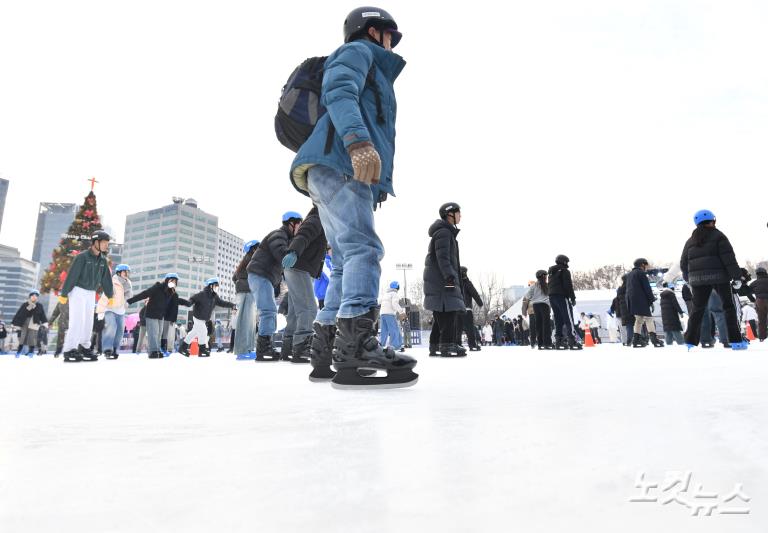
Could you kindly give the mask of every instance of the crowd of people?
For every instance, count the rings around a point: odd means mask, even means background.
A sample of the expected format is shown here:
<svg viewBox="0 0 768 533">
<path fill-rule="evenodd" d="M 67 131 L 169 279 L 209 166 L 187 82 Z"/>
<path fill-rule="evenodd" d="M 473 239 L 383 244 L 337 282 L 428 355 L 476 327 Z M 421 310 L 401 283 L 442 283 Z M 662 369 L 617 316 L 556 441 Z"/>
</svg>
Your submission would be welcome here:
<svg viewBox="0 0 768 533">
<path fill-rule="evenodd" d="M 392 195 L 396 108 L 394 85 L 406 62 L 392 51 L 402 37 L 394 18 L 383 9 L 366 7 L 353 10 L 343 22 L 344 44 L 326 58 L 314 58 L 301 64 L 286 84 L 275 124 L 279 141 L 297 151 L 289 172 L 293 186 L 312 201 L 310 212 L 285 211 L 279 225 L 259 240 L 246 242 L 243 258 L 232 277 L 238 294 L 234 303 L 218 296 L 219 278 L 211 278 L 188 300 L 178 295 L 179 274 L 171 272 L 139 294 L 133 292 L 128 264 L 111 270 L 106 255 L 110 237 L 100 230 L 93 235 L 88 250 L 75 256 L 59 295 L 59 339 L 65 362 L 95 360 L 99 355 L 93 344 L 94 316 L 103 316 L 102 349 L 106 358 L 117 358 L 128 306 L 144 300 L 138 337 L 147 336 L 149 358 L 159 359 L 175 345 L 179 307 L 191 307 L 193 316 L 185 336 L 179 340 L 178 351 L 187 357 L 195 340 L 203 357 L 209 355 L 215 307 L 237 310 L 232 347 L 238 358 L 264 363 L 283 360 L 313 366 L 308 379 L 341 388 L 410 386 L 417 382 L 416 359 L 402 353 L 409 340 L 399 332 L 408 319 L 398 297 L 399 283 L 391 282 L 381 304 L 378 300 L 384 246 L 374 228 L 374 210 Z M 480 328 L 474 318 L 472 307 L 484 305 L 461 263 L 458 240 L 462 211 L 458 203 L 448 201 L 438 208 L 438 217 L 428 229 L 429 244 L 424 266 L 424 306 L 433 316 L 429 340 L 430 356 L 465 357 L 464 334 L 471 351 L 485 345 L 517 344 L 547 350 L 581 350 L 581 335 L 588 333 L 599 343 L 599 318 L 588 314 L 574 321 L 575 293 L 567 255 L 559 254 L 548 270 L 538 270 L 525 298 L 522 314 L 507 318 L 497 316 Z M 688 327 L 683 340 L 689 348 L 708 342 L 708 318 L 720 304 L 724 325 L 719 334 L 733 350 L 747 347 L 739 328 L 733 292 L 755 292 L 759 338 L 765 340 L 768 290 L 764 268 L 750 287 L 727 238 L 716 227 L 713 213 L 701 210 L 694 216 L 695 230 L 683 249 L 680 267 L 690 293 Z M 624 344 L 637 347 L 665 345 L 657 334 L 653 315 L 656 298 L 647 277 L 648 261 L 641 258 L 624 278 L 610 310 L 624 325 Z M 34 347 L 48 322 L 34 290 L 13 321 L 20 331 L 22 347 Z M 669 285 L 661 297 L 667 339 L 680 341 L 679 315 L 682 311 Z M 282 305 L 287 327 L 277 336 L 277 317 Z M 302 115 L 314 117 L 310 124 L 302 123 Z"/>
</svg>

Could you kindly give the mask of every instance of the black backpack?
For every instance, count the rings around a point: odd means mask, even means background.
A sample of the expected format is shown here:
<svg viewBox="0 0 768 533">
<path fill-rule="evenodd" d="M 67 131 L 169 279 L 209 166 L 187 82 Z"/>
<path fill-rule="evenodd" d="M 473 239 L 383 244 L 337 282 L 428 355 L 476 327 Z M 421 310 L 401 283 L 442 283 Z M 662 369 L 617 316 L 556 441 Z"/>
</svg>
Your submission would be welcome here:
<svg viewBox="0 0 768 533">
<path fill-rule="evenodd" d="M 320 101 L 322 82 L 327 55 L 307 59 L 294 69 L 283 88 L 275 118 L 275 133 L 280 143 L 294 152 L 298 151 L 301 146 L 309 137 L 318 121 L 327 111 Z M 374 78 L 376 66 L 372 65 L 366 78 L 366 85 L 370 85 L 373 89 L 375 94 L 377 110 L 377 122 L 384 123 L 380 92 Z M 336 131 L 332 123 L 326 140 L 325 151 L 326 155 L 330 152 Z"/>
</svg>

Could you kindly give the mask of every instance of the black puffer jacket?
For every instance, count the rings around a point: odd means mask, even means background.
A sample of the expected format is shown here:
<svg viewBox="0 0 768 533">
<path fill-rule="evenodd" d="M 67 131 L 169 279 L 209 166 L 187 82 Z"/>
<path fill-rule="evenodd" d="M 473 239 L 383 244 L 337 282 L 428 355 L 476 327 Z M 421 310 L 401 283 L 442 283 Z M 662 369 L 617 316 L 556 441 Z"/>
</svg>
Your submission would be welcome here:
<svg viewBox="0 0 768 533">
<path fill-rule="evenodd" d="M 240 264 L 234 273 L 232 279 L 235 284 L 236 293 L 251 293 L 248 281 L 248 273 L 247 268 L 256 250 L 250 250 L 244 257 Z"/>
<path fill-rule="evenodd" d="M 699 231 L 703 230 L 705 234 L 701 245 L 697 246 L 694 242 L 694 236 L 687 241 L 681 256 L 680 265 L 684 279 L 693 287 L 697 286 L 722 284 L 741 278 L 741 271 L 736 259 L 733 249 L 727 237 L 716 228 L 699 227 L 694 231 L 694 235 Z"/>
<path fill-rule="evenodd" d="M 191 302 L 180 297 L 176 291 L 169 288 L 165 282 L 156 282 L 155 284 L 144 291 L 131 297 L 126 301 L 130 304 L 146 299 L 148 299 L 145 309 L 145 319 L 168 320 L 175 321 L 178 313 L 178 305 L 190 306 Z M 170 316 L 173 314 L 173 318 L 165 318 Z M 171 313 L 174 308 L 175 313 Z"/>
<path fill-rule="evenodd" d="M 549 295 L 561 295 L 569 299 L 575 300 L 575 294 L 571 274 L 567 265 L 557 264 L 549 268 L 548 275 L 549 291 Z"/>
<path fill-rule="evenodd" d="M 656 299 L 651 288 L 646 272 L 640 268 L 635 268 L 627 275 L 627 287 L 626 296 L 628 312 L 633 315 L 648 317 L 652 316 L 650 306 Z"/>
<path fill-rule="evenodd" d="M 327 247 L 327 241 L 318 212 L 317 208 L 313 207 L 306 216 L 296 234 L 291 241 L 288 249 L 297 253 L 298 258 L 294 268 L 308 273 L 314 278 L 318 278 L 321 274 Z"/>
<path fill-rule="evenodd" d="M 447 222 L 441 219 L 434 222 L 429 229 L 428 233 L 431 239 L 425 262 L 425 267 L 423 275 L 424 287 L 424 307 L 429 310 L 441 312 L 462 311 L 466 308 L 461 288 L 459 247 L 456 238 L 460 230 Z"/>
<path fill-rule="evenodd" d="M 683 311 L 675 294 L 675 292 L 669 289 L 664 289 L 660 295 L 660 302 L 662 321 L 664 331 L 682 331 L 682 325 L 680 319 L 680 315 Z"/>
<path fill-rule="evenodd" d="M 22 304 L 12 320 L 12 325 L 20 328 L 24 326 L 27 320 L 31 317 L 33 323 L 40 325 L 48 322 L 42 303 L 36 302 L 32 310 L 28 309 L 29 301 Z"/>
<path fill-rule="evenodd" d="M 210 321 L 215 307 L 235 308 L 235 304 L 221 299 L 212 289 L 210 285 L 202 291 L 192 296 L 190 300 L 193 305 L 193 317 L 197 320 Z"/>
<path fill-rule="evenodd" d="M 749 285 L 756 298 L 768 299 L 768 275 L 761 275 L 757 274 L 756 279 Z"/>
<path fill-rule="evenodd" d="M 692 292 L 689 285 L 688 284 L 684 284 L 681 291 L 684 302 L 692 302 L 693 299 Z"/>
<path fill-rule="evenodd" d="M 626 290 L 627 292 L 626 281 L 617 289 L 617 298 L 619 305 L 619 315 L 623 326 L 632 325 L 634 324 L 634 315 L 630 314 L 627 304 L 626 297 Z"/>
<path fill-rule="evenodd" d="M 268 279 L 274 287 L 279 285 L 282 277 L 282 259 L 286 255 L 291 239 L 290 232 L 285 224 L 279 228 L 269 233 L 260 243 L 247 267 L 247 271 Z"/>
</svg>

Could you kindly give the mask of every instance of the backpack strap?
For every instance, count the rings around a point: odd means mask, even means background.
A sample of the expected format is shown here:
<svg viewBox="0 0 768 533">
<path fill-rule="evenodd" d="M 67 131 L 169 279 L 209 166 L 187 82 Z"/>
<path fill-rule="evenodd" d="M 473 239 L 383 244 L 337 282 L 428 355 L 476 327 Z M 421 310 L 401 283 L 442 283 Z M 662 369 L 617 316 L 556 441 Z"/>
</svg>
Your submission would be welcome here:
<svg viewBox="0 0 768 533">
<path fill-rule="evenodd" d="M 375 64 L 372 64 L 367 74 L 365 84 L 370 86 L 374 93 L 376 103 L 377 119 L 377 123 L 381 125 L 385 124 L 385 119 L 383 111 L 383 107 L 380 89 L 375 79 Z M 327 156 L 331 151 L 336 131 L 333 123 L 331 120 L 328 131 L 324 151 Z"/>
</svg>

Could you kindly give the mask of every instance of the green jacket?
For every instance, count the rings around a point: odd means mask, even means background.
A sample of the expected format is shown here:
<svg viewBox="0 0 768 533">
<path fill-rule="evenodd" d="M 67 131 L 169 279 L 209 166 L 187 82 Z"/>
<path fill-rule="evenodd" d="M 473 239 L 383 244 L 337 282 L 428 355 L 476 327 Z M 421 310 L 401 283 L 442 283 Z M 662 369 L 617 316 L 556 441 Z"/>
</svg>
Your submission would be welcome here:
<svg viewBox="0 0 768 533">
<path fill-rule="evenodd" d="M 69 269 L 67 276 L 60 293 L 61 295 L 66 297 L 75 286 L 87 290 L 97 291 L 100 286 L 107 298 L 112 298 L 113 294 L 112 275 L 110 271 L 106 257 L 102 255 L 94 256 L 90 249 L 76 256 Z"/>
</svg>

